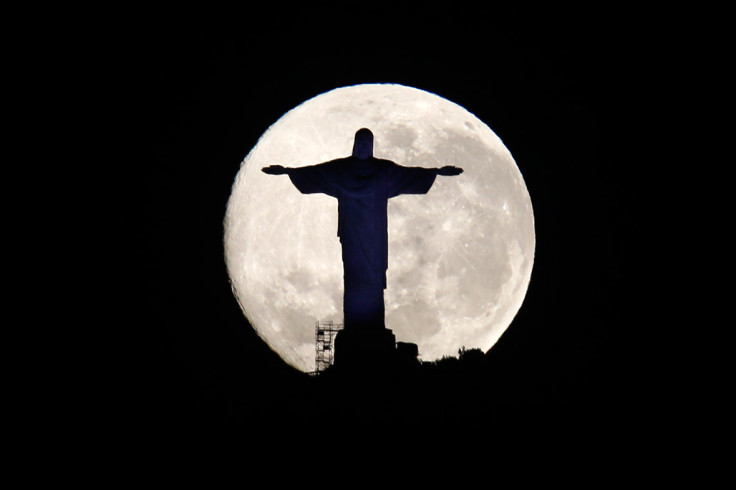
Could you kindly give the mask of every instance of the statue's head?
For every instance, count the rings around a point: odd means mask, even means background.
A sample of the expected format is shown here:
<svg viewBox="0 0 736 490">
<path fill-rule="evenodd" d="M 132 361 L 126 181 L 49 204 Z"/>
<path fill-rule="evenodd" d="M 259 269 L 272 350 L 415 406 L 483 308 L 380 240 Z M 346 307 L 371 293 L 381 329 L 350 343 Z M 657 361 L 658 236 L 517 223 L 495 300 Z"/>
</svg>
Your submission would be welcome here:
<svg viewBox="0 0 736 490">
<path fill-rule="evenodd" d="M 370 158 L 373 156 L 373 134 L 368 128 L 363 128 L 356 131 L 353 150 L 352 156 L 362 160 Z"/>
</svg>

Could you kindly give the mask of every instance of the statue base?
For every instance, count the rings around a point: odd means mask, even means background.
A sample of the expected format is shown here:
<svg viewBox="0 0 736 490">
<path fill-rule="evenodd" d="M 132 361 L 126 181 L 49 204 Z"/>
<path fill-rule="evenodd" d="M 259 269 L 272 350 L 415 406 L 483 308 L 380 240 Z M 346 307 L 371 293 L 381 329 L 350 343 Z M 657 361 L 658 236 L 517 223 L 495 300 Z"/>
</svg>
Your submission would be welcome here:
<svg viewBox="0 0 736 490">
<path fill-rule="evenodd" d="M 350 368 L 365 370 L 369 370 L 384 367 L 394 360 L 396 349 L 396 337 L 390 329 L 382 328 L 375 329 L 344 329 L 337 333 L 335 340 L 335 353 L 334 364 L 337 369 Z"/>
</svg>

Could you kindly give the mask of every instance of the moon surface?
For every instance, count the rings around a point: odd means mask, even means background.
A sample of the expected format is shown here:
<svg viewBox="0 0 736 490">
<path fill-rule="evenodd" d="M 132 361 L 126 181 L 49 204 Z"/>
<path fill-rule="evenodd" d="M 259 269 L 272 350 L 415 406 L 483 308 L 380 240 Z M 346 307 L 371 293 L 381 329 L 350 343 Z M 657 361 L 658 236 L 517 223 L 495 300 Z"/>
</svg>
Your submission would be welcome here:
<svg viewBox="0 0 736 490">
<path fill-rule="evenodd" d="M 525 297 L 534 261 L 535 235 L 531 200 L 521 174 L 509 150 L 487 125 L 461 106 L 429 92 L 397 84 L 366 84 L 338 88 L 314 97 L 286 113 L 265 132 L 240 166 L 227 207 L 224 225 L 225 258 L 233 292 L 249 322 L 265 342 L 290 365 L 306 373 L 315 370 L 315 325 L 318 320 L 342 323 L 343 280 L 340 243 L 337 237 L 337 199 L 321 194 L 302 195 L 287 177 L 262 174 L 261 167 L 276 164 L 293 167 L 315 164 L 351 155 L 355 131 L 365 126 L 375 134 L 374 155 L 404 166 L 438 167 L 455 164 L 465 170 L 459 177 L 438 177 L 427 195 L 402 195 L 388 200 L 389 256 L 385 297 L 386 325 L 400 341 L 416 343 L 425 362 L 456 354 L 461 347 L 489 350 L 513 320 Z"/>
</svg>

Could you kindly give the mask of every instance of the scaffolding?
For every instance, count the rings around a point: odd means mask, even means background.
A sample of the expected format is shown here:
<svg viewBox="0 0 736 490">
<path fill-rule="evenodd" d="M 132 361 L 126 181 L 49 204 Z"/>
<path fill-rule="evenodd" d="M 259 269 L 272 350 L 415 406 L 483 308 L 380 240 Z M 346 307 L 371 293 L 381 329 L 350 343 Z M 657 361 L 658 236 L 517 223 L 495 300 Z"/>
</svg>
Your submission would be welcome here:
<svg viewBox="0 0 736 490">
<path fill-rule="evenodd" d="M 336 323 L 332 321 L 317 321 L 315 328 L 316 349 L 315 368 L 315 373 L 317 374 L 323 371 L 333 364 L 334 360 L 334 340 L 338 332 L 343 328 L 343 324 Z"/>
</svg>

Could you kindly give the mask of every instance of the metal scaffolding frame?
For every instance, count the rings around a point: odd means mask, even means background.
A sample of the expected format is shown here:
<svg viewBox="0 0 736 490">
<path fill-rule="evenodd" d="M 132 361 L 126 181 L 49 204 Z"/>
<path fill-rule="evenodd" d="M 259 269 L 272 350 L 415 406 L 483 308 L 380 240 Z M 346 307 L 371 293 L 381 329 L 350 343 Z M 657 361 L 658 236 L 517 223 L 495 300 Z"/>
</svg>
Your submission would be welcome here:
<svg viewBox="0 0 736 490">
<path fill-rule="evenodd" d="M 343 324 L 330 321 L 317 321 L 315 327 L 315 342 L 316 348 L 315 369 L 315 373 L 319 373 L 323 371 L 333 364 L 334 360 L 334 340 L 338 332 L 343 328 Z"/>
</svg>

